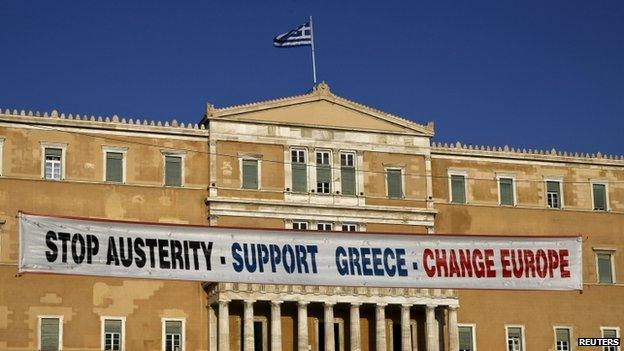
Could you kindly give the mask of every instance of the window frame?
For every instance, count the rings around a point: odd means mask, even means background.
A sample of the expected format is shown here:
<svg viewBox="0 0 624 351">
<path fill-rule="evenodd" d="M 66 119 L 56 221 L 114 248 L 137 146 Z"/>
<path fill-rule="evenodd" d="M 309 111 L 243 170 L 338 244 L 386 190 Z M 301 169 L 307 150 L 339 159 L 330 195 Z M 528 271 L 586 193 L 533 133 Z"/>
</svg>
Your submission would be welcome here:
<svg viewBox="0 0 624 351">
<path fill-rule="evenodd" d="M 385 191 L 386 198 L 389 199 L 406 199 L 405 176 L 405 166 L 393 165 L 385 165 L 384 168 Z M 388 171 L 396 171 L 400 171 L 401 185 L 401 197 L 390 197 L 389 194 Z"/>
<path fill-rule="evenodd" d="M 346 196 L 357 197 L 359 192 L 358 180 L 357 155 L 356 151 L 350 150 L 342 150 L 339 152 L 340 174 L 340 195 Z M 352 167 L 354 172 L 354 195 L 345 195 L 343 190 L 342 167 Z M 353 166 L 342 166 L 342 155 L 351 155 L 353 162 Z"/>
<path fill-rule="evenodd" d="M 186 318 L 163 317 L 162 319 L 161 317 L 161 326 L 162 332 L 161 336 L 162 340 L 161 345 L 162 349 L 160 350 L 165 351 L 166 349 L 166 322 L 169 321 L 179 321 L 182 323 L 181 334 L 181 350 L 179 351 L 184 351 L 186 348 L 186 343 L 185 336 L 186 332 L 185 330 Z"/>
<path fill-rule="evenodd" d="M 621 339 L 620 332 L 620 327 L 610 326 L 600 326 L 601 336 L 602 337 L 604 338 L 604 331 L 607 330 L 615 330 L 616 332 L 616 337 Z M 620 351 L 621 349 L 621 345 L 619 346 L 614 346 L 616 347 L 615 351 Z M 605 347 L 607 347 L 607 346 L 603 346 L 602 350 L 605 350 Z"/>
<path fill-rule="evenodd" d="M 256 322 L 260 322 L 262 325 L 262 332 L 261 339 L 262 337 L 263 350 L 268 350 L 269 338 L 269 326 L 268 319 L 266 316 L 262 316 L 254 315 L 253 320 L 254 326 Z M 255 332 L 255 328 L 252 328 L 252 332 L 254 340 L 254 344 L 255 342 Z"/>
<path fill-rule="evenodd" d="M 315 226 L 317 231 L 334 231 L 334 224 L 333 222 L 323 221 L 318 221 Z M 318 226 L 320 225 L 329 225 L 330 227 L 330 229 L 319 229 Z"/>
<path fill-rule="evenodd" d="M 557 210 L 561 210 L 564 209 L 564 199 L 563 182 L 563 178 L 561 177 L 545 177 L 544 180 L 544 197 L 546 208 L 551 209 Z M 557 182 L 559 185 L 559 207 L 549 207 L 548 204 L 548 182 Z M 592 201 L 592 207 L 593 205 L 593 199 Z"/>
<path fill-rule="evenodd" d="M 240 186 L 240 190 L 251 191 L 257 191 L 262 189 L 262 184 L 261 180 L 262 172 L 262 155 L 256 154 L 244 154 L 242 153 L 238 155 L 239 175 Z M 243 173 L 243 160 L 252 160 L 257 162 L 257 188 L 247 188 L 243 187 L 244 176 Z"/>
<path fill-rule="evenodd" d="M 329 149 L 320 148 L 314 150 L 315 181 L 314 192 L 318 195 L 325 195 L 323 196 L 331 195 L 334 190 L 333 177 L 334 166 L 333 163 L 333 152 Z M 318 153 L 328 153 L 329 157 L 327 167 L 329 167 L 330 177 L 329 181 L 327 182 L 329 187 L 328 192 L 319 192 L 318 189 L 319 182 L 318 177 L 318 172 L 319 164 L 317 160 Z M 326 164 L 321 164 L 324 165 Z"/>
<path fill-rule="evenodd" d="M 449 195 L 448 198 L 450 204 L 454 204 L 458 205 L 467 204 L 469 203 L 468 198 L 468 186 L 467 182 L 468 176 L 468 172 L 465 170 L 461 170 L 449 169 L 447 170 Z M 458 202 L 453 202 L 452 185 L 452 176 L 462 176 L 464 179 L 464 203 Z"/>
<path fill-rule="evenodd" d="M 346 232 L 358 232 L 359 230 L 359 225 L 356 223 L 341 223 L 341 227 L 340 225 L 341 231 Z M 348 227 L 353 226 L 354 229 L 355 227 L 355 230 L 344 230 L 345 225 L 346 226 Z"/>
<path fill-rule="evenodd" d="M 66 157 L 67 143 L 44 142 L 40 142 L 41 154 L 41 178 L 45 180 L 56 181 L 62 181 L 66 179 Z M 48 149 L 61 149 L 61 157 L 60 164 L 61 170 L 59 179 L 49 178 L 45 178 L 45 169 L 46 161 L 45 150 Z"/>
<path fill-rule="evenodd" d="M 2 176 L 4 175 L 3 171 L 4 155 L 3 151 L 5 139 L 4 137 L 0 137 L 0 176 Z"/>
<path fill-rule="evenodd" d="M 185 178 L 186 174 L 185 170 L 186 160 L 186 152 L 177 150 L 161 150 L 161 157 L 163 164 L 162 181 L 163 187 L 179 188 L 185 186 Z M 180 166 L 181 168 L 180 173 L 180 177 L 181 177 L 179 186 L 170 185 L 166 185 L 166 157 L 178 157 L 181 159 Z"/>
<path fill-rule="evenodd" d="M 474 323 L 459 323 L 457 324 L 458 328 L 458 337 L 459 335 L 459 327 L 471 327 L 473 346 L 473 351 L 477 351 L 476 329 L 476 324 Z"/>
<path fill-rule="evenodd" d="M 292 224 L 291 229 L 296 230 L 310 230 L 310 225 L 309 221 L 301 220 L 292 220 Z M 306 228 L 304 229 L 299 228 L 297 229 L 294 228 L 295 224 L 296 222 L 298 225 L 303 224 L 305 224 Z"/>
<path fill-rule="evenodd" d="M 103 181 L 110 184 L 127 184 L 127 176 L 126 172 L 127 164 L 127 159 L 128 147 L 110 146 L 102 146 L 103 156 Z M 122 181 L 120 182 L 111 181 L 107 181 L 106 177 L 107 173 L 107 153 L 122 153 Z"/>
<path fill-rule="evenodd" d="M 595 260 L 596 270 L 596 283 L 602 285 L 615 285 L 616 283 L 615 261 L 614 258 L 616 249 L 597 248 L 593 248 Z M 608 254 L 610 259 L 611 271 L 611 283 L 600 282 L 600 275 L 598 259 L 598 254 Z"/>
<path fill-rule="evenodd" d="M 54 318 L 59 319 L 59 335 L 58 350 L 62 350 L 63 348 L 63 315 L 38 315 L 38 321 L 37 328 L 38 338 L 37 336 L 38 341 L 38 345 L 37 349 L 41 351 L 42 345 L 42 335 L 41 331 L 42 319 L 50 318 Z"/>
<path fill-rule="evenodd" d="M 509 328 L 520 328 L 521 330 L 521 339 L 522 347 L 520 351 L 526 351 L 525 332 L 525 327 L 524 325 L 514 324 L 505 324 L 505 350 L 509 350 L 508 348 L 509 332 Z"/>
<path fill-rule="evenodd" d="M 607 180 L 591 179 L 590 180 L 590 185 L 591 197 L 592 201 L 591 203 L 592 211 L 597 212 L 607 212 L 611 211 L 609 197 L 609 184 Z M 594 185 L 604 185 L 605 189 L 605 209 L 603 210 L 599 210 L 595 209 Z"/>
<path fill-rule="evenodd" d="M 287 168 L 285 168 L 285 181 L 286 187 L 291 192 L 295 194 L 310 194 L 310 184 L 311 180 L 310 171 L 310 167 L 307 147 L 293 146 L 288 148 L 288 157 L 289 163 L 285 164 Z M 295 191 L 293 179 L 294 175 L 293 170 L 293 166 L 296 165 L 303 165 L 305 168 L 305 189 L 302 191 Z M 303 152 L 304 162 L 293 162 L 292 160 L 293 152 Z M 297 159 L 299 156 L 297 154 Z"/>
<path fill-rule="evenodd" d="M 567 329 L 568 331 L 569 341 L 568 350 L 566 351 L 572 351 L 573 349 L 573 337 L 572 328 L 571 326 L 567 326 L 555 325 L 554 327 L 553 325 L 554 341 L 554 346 L 553 351 L 557 351 L 557 330 L 560 329 Z"/>
<path fill-rule="evenodd" d="M 121 320 L 121 334 L 120 345 L 121 351 L 125 351 L 125 341 L 126 329 L 125 331 L 126 317 L 124 316 L 100 316 L 101 326 L 101 350 L 105 350 L 105 320 Z"/>
<path fill-rule="evenodd" d="M 498 206 L 507 207 L 516 207 L 518 203 L 516 185 L 516 178 L 515 174 L 505 173 L 496 173 L 497 187 L 498 191 Z M 501 191 L 501 179 L 512 179 L 512 188 L 513 202 L 511 205 L 507 204 L 502 204 Z"/>
</svg>

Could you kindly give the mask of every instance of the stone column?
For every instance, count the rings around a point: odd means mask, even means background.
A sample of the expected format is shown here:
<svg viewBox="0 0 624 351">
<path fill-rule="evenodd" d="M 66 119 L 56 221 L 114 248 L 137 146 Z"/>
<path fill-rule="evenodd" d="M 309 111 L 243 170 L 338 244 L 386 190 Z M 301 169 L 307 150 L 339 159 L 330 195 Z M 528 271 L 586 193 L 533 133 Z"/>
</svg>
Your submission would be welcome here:
<svg viewBox="0 0 624 351">
<path fill-rule="evenodd" d="M 298 331 L 297 336 L 298 334 L 298 351 L 308 351 L 309 348 L 308 337 L 307 309 L 308 301 L 298 301 Z"/>
<path fill-rule="evenodd" d="M 282 351 L 281 340 L 282 340 L 281 325 L 281 306 L 282 301 L 271 301 L 271 351 Z"/>
<path fill-rule="evenodd" d="M 335 344 L 334 325 L 334 310 L 333 312 L 334 305 L 331 303 L 325 303 L 324 308 L 324 325 L 325 347 L 325 351 L 336 351 L 334 348 Z"/>
<path fill-rule="evenodd" d="M 386 340 L 386 331 L 385 308 L 387 304 L 383 303 L 378 303 L 376 306 L 376 314 L 375 312 L 376 320 L 376 351 L 386 351 L 387 347 Z"/>
<path fill-rule="evenodd" d="M 436 305 L 426 305 L 426 351 L 439 351 L 439 346 L 437 334 L 438 334 L 436 317 L 435 312 Z"/>
<path fill-rule="evenodd" d="M 360 325 L 360 313 L 359 308 L 361 304 L 357 303 L 352 303 L 350 306 L 350 332 L 351 350 L 356 351 L 361 351 L 361 346 Z"/>
<path fill-rule="evenodd" d="M 411 322 L 410 313 L 411 305 L 407 304 L 403 304 L 401 307 L 401 339 L 402 351 L 413 351 L 412 341 L 411 334 L 411 330 L 410 326 Z"/>
<path fill-rule="evenodd" d="M 229 351 L 229 345 L 230 347 L 229 338 L 229 300 L 219 300 L 218 321 L 218 351 Z"/>
<path fill-rule="evenodd" d="M 254 351 L 254 318 L 253 305 L 254 301 L 244 300 L 244 330 L 243 334 L 244 350 L 247 351 Z"/>
<path fill-rule="evenodd" d="M 448 318 L 449 340 L 449 347 L 450 351 L 459 351 L 459 336 L 458 332 L 457 309 L 458 306 L 450 305 L 448 311 Z"/>
<path fill-rule="evenodd" d="M 208 312 L 209 334 L 209 351 L 217 351 L 217 317 L 215 307 L 212 305 L 208 305 Z"/>
</svg>

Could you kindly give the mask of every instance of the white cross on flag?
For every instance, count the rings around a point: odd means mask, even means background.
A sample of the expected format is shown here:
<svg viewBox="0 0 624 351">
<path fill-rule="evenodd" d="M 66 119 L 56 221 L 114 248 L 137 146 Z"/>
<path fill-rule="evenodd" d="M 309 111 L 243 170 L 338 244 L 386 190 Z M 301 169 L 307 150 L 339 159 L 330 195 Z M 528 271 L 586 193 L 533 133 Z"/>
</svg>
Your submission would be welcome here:
<svg viewBox="0 0 624 351">
<path fill-rule="evenodd" d="M 286 33 L 281 34 L 276 36 L 273 41 L 273 45 L 276 47 L 284 47 L 303 46 L 307 46 L 312 45 L 312 31 L 311 27 L 310 22 L 306 22 L 306 23 Z"/>
</svg>

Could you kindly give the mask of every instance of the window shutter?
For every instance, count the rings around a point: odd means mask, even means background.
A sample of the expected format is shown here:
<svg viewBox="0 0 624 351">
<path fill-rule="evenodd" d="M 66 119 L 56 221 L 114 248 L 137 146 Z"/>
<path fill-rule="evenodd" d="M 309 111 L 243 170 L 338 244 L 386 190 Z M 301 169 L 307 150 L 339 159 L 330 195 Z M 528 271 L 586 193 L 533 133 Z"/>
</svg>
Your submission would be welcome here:
<svg viewBox="0 0 624 351">
<path fill-rule="evenodd" d="M 600 283 L 613 283 L 612 277 L 611 264 L 611 254 L 597 253 L 598 267 L 598 274 Z"/>
<path fill-rule="evenodd" d="M 511 338 L 517 338 L 521 339 L 521 328 L 515 327 L 509 327 L 508 330 L 508 336 Z"/>
<path fill-rule="evenodd" d="M 317 168 L 317 182 L 325 182 L 330 183 L 331 181 L 331 170 L 330 166 L 326 165 L 322 165 L 318 164 L 316 168 Z"/>
<path fill-rule="evenodd" d="M 123 154 L 114 152 L 106 152 L 106 181 L 115 182 L 123 182 Z"/>
<path fill-rule="evenodd" d="M 603 329 L 603 337 L 606 338 L 616 338 L 617 336 L 617 331 L 614 329 Z"/>
<path fill-rule="evenodd" d="M 500 197 L 501 205 L 510 205 L 510 206 L 514 205 L 513 182 L 513 178 L 500 178 L 499 181 L 500 193 Z"/>
<path fill-rule="evenodd" d="M 46 156 L 62 157 L 62 149 L 56 148 L 46 148 L 45 151 L 45 156 L 48 157 Z"/>
<path fill-rule="evenodd" d="M 387 179 L 388 197 L 393 198 L 402 198 L 403 195 L 402 188 L 401 170 L 389 169 L 387 172 Z"/>
<path fill-rule="evenodd" d="M 305 163 L 292 163 L 292 192 L 308 192 L 307 185 L 307 167 Z"/>
<path fill-rule="evenodd" d="M 109 319 L 105 320 L 105 333 L 121 333 L 121 330 L 122 324 L 121 320 L 116 320 Z"/>
<path fill-rule="evenodd" d="M 555 181 L 547 181 L 547 192 L 555 193 L 559 194 L 560 192 L 560 183 Z"/>
<path fill-rule="evenodd" d="M 569 331 L 570 330 L 561 328 L 562 329 L 556 329 L 556 337 L 557 341 L 565 341 L 569 343 L 570 339 L 570 336 Z"/>
<path fill-rule="evenodd" d="M 466 203 L 465 184 L 465 177 L 461 175 L 451 175 L 451 192 L 452 190 L 451 198 L 452 203 Z"/>
<path fill-rule="evenodd" d="M 473 350 L 472 329 L 471 327 L 459 327 L 459 349 L 462 351 L 471 351 Z"/>
<path fill-rule="evenodd" d="M 182 322 L 180 321 L 165 321 L 165 333 L 168 334 L 182 334 Z"/>
<path fill-rule="evenodd" d="M 341 167 L 341 169 L 342 195 L 355 195 L 355 167 Z"/>
<path fill-rule="evenodd" d="M 258 189 L 258 160 L 242 159 L 243 171 L 243 183 L 242 188 L 247 189 Z"/>
<path fill-rule="evenodd" d="M 41 351 L 57 351 L 59 346 L 59 324 L 60 320 L 57 318 L 41 318 Z"/>
<path fill-rule="evenodd" d="M 606 210 L 606 188 L 604 184 L 593 184 L 594 209 L 595 210 Z"/>
<path fill-rule="evenodd" d="M 170 186 L 181 186 L 182 184 L 181 180 L 182 174 L 181 176 L 182 171 L 181 166 L 182 168 L 182 158 L 175 156 L 165 156 L 165 185 Z"/>
</svg>

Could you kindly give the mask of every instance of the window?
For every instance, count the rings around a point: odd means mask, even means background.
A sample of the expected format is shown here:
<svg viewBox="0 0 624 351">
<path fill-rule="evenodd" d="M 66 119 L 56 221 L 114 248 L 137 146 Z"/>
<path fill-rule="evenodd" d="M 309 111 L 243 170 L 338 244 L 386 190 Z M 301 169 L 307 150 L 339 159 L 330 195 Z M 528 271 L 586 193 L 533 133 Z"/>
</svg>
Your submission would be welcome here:
<svg viewBox="0 0 624 351">
<path fill-rule="evenodd" d="M 555 328 L 555 351 L 570 351 L 571 349 L 570 336 L 570 329 L 568 328 Z"/>
<path fill-rule="evenodd" d="M 105 181 L 110 182 L 121 183 L 125 183 L 125 169 L 126 165 L 125 163 L 125 159 L 127 148 L 119 147 L 104 147 L 104 155 L 105 177 Z"/>
<path fill-rule="evenodd" d="M 293 229 L 298 230 L 307 230 L 308 228 L 308 222 L 304 221 L 293 221 L 292 225 Z"/>
<path fill-rule="evenodd" d="M 167 319 L 163 321 L 163 347 L 164 351 L 184 351 L 184 320 L 178 319 Z"/>
<path fill-rule="evenodd" d="M 292 183 L 292 192 L 308 192 L 307 177 L 306 150 L 294 149 L 291 152 L 291 161 Z"/>
<path fill-rule="evenodd" d="M 593 210 L 598 211 L 608 211 L 608 204 L 607 183 L 599 183 L 591 182 L 592 188 Z"/>
<path fill-rule="evenodd" d="M 342 224 L 342 231 L 354 232 L 358 231 L 358 225 L 356 224 Z"/>
<path fill-rule="evenodd" d="M 387 190 L 387 194 L 389 198 L 402 198 L 403 196 L 402 172 L 402 169 L 396 169 L 386 169 Z"/>
<path fill-rule="evenodd" d="M 268 331 L 267 325 L 268 323 L 266 317 L 254 317 L 253 328 L 254 345 L 253 350 L 256 351 L 268 351 Z"/>
<path fill-rule="evenodd" d="M 4 138 L 0 137 L 0 176 L 4 175 L 3 174 L 3 152 Z"/>
<path fill-rule="evenodd" d="M 502 176 L 498 177 L 499 195 L 499 205 L 504 206 L 515 206 L 515 199 L 514 178 L 511 177 Z"/>
<path fill-rule="evenodd" d="M 612 261 L 613 252 L 605 251 L 596 252 L 597 268 L 597 277 L 598 283 L 610 284 L 614 284 L 613 265 L 613 259 Z"/>
<path fill-rule="evenodd" d="M 317 223 L 317 230 L 326 231 L 331 231 L 333 226 L 332 223 L 324 222 L 321 222 Z"/>
<path fill-rule="evenodd" d="M 103 339 L 102 342 L 103 344 L 102 349 L 108 351 L 120 351 L 124 349 L 124 328 L 125 322 L 124 318 L 116 317 L 102 317 L 102 335 Z"/>
<path fill-rule="evenodd" d="M 561 181 L 557 180 L 546 180 L 546 192 L 547 208 L 562 208 L 563 202 L 562 204 L 561 187 Z"/>
<path fill-rule="evenodd" d="M 459 351 L 475 351 L 474 342 L 474 327 L 466 325 L 461 325 L 458 327 L 459 343 Z"/>
<path fill-rule="evenodd" d="M 317 151 L 316 154 L 317 185 L 316 191 L 320 194 L 327 194 L 331 193 L 331 161 L 330 152 L 326 151 Z"/>
<path fill-rule="evenodd" d="M 507 335 L 507 351 L 524 351 L 523 327 L 513 327 L 510 326 L 506 327 Z"/>
<path fill-rule="evenodd" d="M 449 172 L 449 181 L 450 203 L 466 204 L 466 174 L 463 172 Z"/>
<path fill-rule="evenodd" d="M 341 167 L 341 173 L 342 195 L 356 195 L 356 178 L 355 157 L 355 153 L 340 153 Z"/>
<path fill-rule="evenodd" d="M 182 157 L 173 155 L 165 155 L 165 186 L 169 186 L 178 187 L 182 186 Z"/>
<path fill-rule="evenodd" d="M 259 189 L 259 161 L 256 159 L 248 159 L 244 158 L 241 160 L 242 174 L 242 189 Z"/>
<path fill-rule="evenodd" d="M 62 341 L 62 317 L 56 316 L 39 316 L 39 351 L 57 351 L 61 349 Z"/>
<path fill-rule="evenodd" d="M 615 327 L 601 327 L 602 337 L 605 338 L 619 338 L 619 328 Z M 610 346 L 603 346 L 603 351 L 618 351 L 620 350 L 619 346 L 616 346 L 612 345 Z"/>
<path fill-rule="evenodd" d="M 61 180 L 62 160 L 62 149 L 56 148 L 45 148 L 45 153 L 44 178 L 50 180 Z"/>
</svg>

